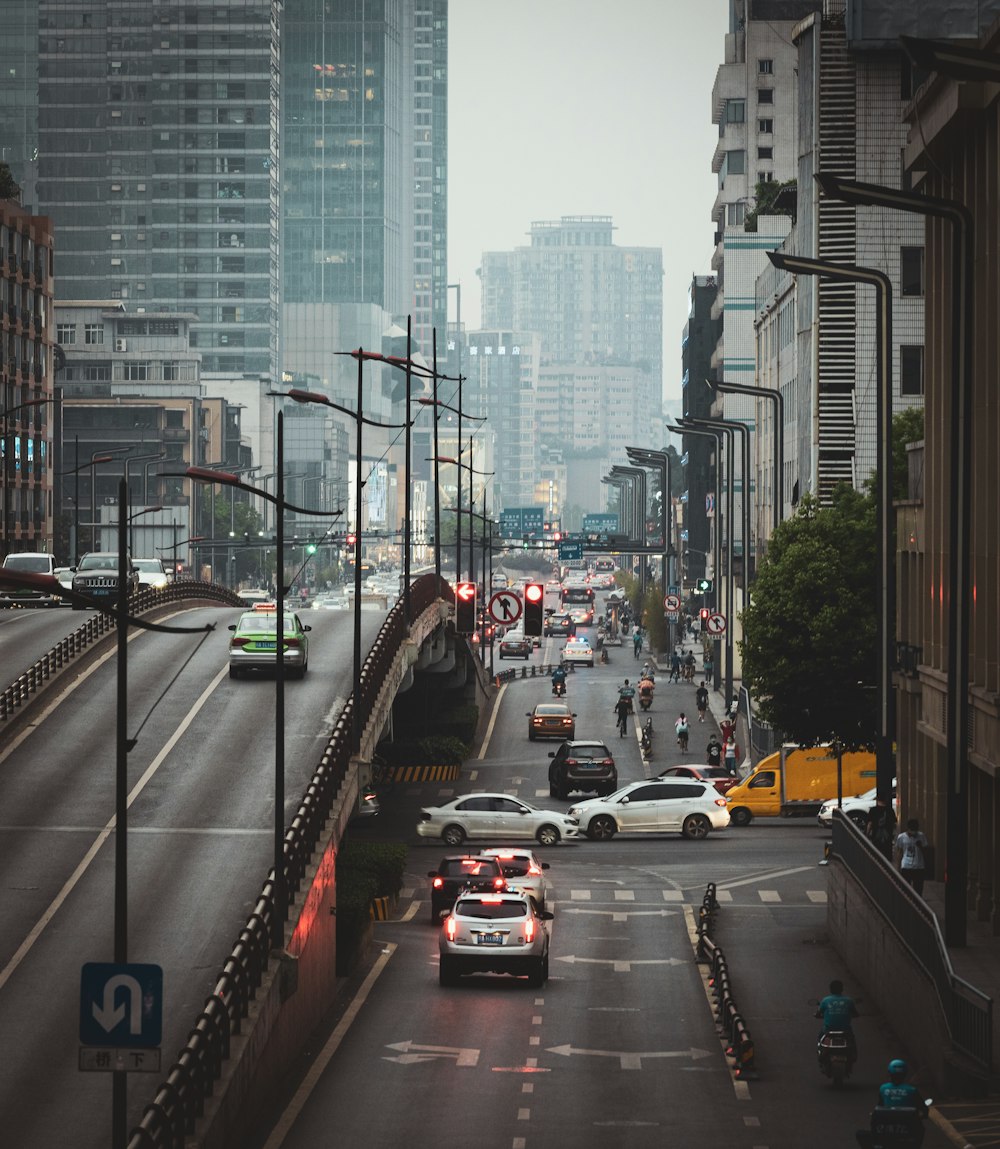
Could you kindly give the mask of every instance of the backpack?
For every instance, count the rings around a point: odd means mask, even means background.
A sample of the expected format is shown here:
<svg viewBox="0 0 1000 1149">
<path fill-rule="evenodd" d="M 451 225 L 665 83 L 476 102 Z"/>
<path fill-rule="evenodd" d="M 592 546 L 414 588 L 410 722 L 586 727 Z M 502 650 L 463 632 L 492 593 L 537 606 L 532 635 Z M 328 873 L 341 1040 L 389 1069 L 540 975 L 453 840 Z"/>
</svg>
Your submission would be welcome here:
<svg viewBox="0 0 1000 1149">
<path fill-rule="evenodd" d="M 683 735 L 688 733 L 688 725 L 686 721 L 682 722 L 677 722 L 676 729 L 678 736 Z"/>
</svg>

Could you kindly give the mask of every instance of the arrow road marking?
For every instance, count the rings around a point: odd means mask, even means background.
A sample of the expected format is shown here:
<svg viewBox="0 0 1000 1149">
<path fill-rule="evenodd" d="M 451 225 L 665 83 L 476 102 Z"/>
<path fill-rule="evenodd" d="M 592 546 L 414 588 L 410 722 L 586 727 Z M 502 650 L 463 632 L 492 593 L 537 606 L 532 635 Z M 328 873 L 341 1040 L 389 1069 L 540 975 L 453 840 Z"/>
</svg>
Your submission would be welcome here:
<svg viewBox="0 0 1000 1149">
<path fill-rule="evenodd" d="M 620 1068 L 624 1070 L 636 1070 L 642 1068 L 642 1058 L 666 1059 L 671 1058 L 687 1058 L 697 1060 L 713 1056 L 710 1051 L 694 1048 L 676 1051 L 655 1051 L 633 1052 L 583 1049 L 568 1044 L 556 1047 L 550 1047 L 547 1052 L 565 1056 L 579 1055 L 618 1058 L 620 1062 Z"/>
<path fill-rule="evenodd" d="M 142 1031 L 142 998 L 141 987 L 134 977 L 124 974 L 119 974 L 109 980 L 104 987 L 103 1007 L 96 1002 L 92 1003 L 92 1011 L 96 1020 L 106 1032 L 110 1033 L 125 1017 L 126 1007 L 124 1002 L 115 1007 L 115 993 L 118 988 L 128 989 L 129 1023 L 129 1033 L 138 1036 Z"/>
<path fill-rule="evenodd" d="M 555 960 L 575 964 L 592 964 L 611 965 L 615 972 L 631 972 L 632 966 L 645 965 L 661 965 L 665 964 L 671 966 L 683 965 L 687 964 L 681 959 L 674 958 L 660 959 L 602 959 L 579 957 L 572 955 L 560 955 Z"/>
<path fill-rule="evenodd" d="M 580 906 L 574 906 L 561 911 L 565 914 L 585 914 L 605 916 L 610 916 L 612 920 L 618 922 L 627 921 L 630 916 L 657 916 L 664 917 L 677 915 L 677 911 L 663 909 L 659 910 L 607 910 L 593 909 Z"/>
<path fill-rule="evenodd" d="M 405 1056 L 398 1058 L 383 1058 L 387 1060 L 396 1061 L 405 1064 L 411 1064 L 419 1061 L 430 1060 L 436 1057 L 454 1057 L 458 1067 L 476 1067 L 481 1052 L 477 1049 L 416 1044 L 410 1040 L 397 1043 L 388 1044 L 387 1048 L 401 1052 Z"/>
</svg>

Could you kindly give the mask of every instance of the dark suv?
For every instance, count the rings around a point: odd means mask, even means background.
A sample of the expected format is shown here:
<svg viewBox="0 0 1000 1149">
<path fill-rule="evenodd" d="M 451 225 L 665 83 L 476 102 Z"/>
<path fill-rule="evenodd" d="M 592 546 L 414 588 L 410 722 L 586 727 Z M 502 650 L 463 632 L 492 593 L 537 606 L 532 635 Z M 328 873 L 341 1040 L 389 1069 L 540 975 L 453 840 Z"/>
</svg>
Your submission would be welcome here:
<svg viewBox="0 0 1000 1149">
<path fill-rule="evenodd" d="M 611 793 L 618 788 L 617 770 L 614 758 L 607 746 L 602 741 L 564 741 L 558 750 L 550 753 L 549 779 L 550 795 L 566 801 L 572 791 L 593 792 L 603 796 Z"/>
<path fill-rule="evenodd" d="M 545 620 L 543 629 L 545 637 L 562 635 L 568 637 L 576 635 L 576 623 L 568 612 L 550 614 Z"/>
<path fill-rule="evenodd" d="M 78 593 L 88 595 L 93 599 L 103 602 L 115 603 L 118 595 L 118 552 L 87 552 L 80 560 L 74 571 L 71 588 Z M 135 594 L 139 588 L 139 575 L 131 560 L 131 556 L 127 554 L 125 564 L 129 595 Z M 86 605 L 73 600 L 73 609 L 85 609 Z"/>
<path fill-rule="evenodd" d="M 437 870 L 428 873 L 431 883 L 430 895 L 431 903 L 431 922 L 437 924 L 443 912 L 450 911 L 460 893 L 465 890 L 478 893 L 505 891 L 507 887 L 500 861 L 496 856 L 476 855 L 451 855 L 442 859 Z"/>
</svg>

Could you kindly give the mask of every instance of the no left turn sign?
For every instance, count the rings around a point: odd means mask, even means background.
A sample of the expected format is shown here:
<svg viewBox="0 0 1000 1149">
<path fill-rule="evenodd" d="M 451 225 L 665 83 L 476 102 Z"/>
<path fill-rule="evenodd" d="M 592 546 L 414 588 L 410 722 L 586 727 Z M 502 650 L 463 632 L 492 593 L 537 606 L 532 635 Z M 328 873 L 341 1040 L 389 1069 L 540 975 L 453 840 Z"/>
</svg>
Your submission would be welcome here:
<svg viewBox="0 0 1000 1149">
<path fill-rule="evenodd" d="M 509 624 L 514 623 L 520 619 L 522 612 L 522 604 L 520 598 L 512 591 L 499 591 L 492 595 L 489 601 L 488 611 L 494 622 L 500 624 Z"/>
<path fill-rule="evenodd" d="M 724 634 L 727 628 L 727 622 L 725 616 L 718 614 L 712 614 L 705 620 L 705 629 L 711 635 L 716 636 Z"/>
</svg>

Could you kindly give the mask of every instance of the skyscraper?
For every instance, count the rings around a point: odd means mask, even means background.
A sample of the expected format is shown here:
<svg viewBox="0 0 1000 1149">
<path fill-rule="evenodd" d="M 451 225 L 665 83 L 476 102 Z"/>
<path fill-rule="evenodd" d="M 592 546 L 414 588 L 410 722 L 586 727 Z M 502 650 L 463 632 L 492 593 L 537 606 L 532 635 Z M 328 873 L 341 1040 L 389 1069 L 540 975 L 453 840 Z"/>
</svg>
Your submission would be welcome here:
<svg viewBox="0 0 1000 1149">
<path fill-rule="evenodd" d="M 193 311 L 200 321 L 190 337 L 202 356 L 203 371 L 234 376 L 274 376 L 277 363 L 279 3 L 274 0 L 226 0 L 213 4 L 138 0 L 82 7 L 67 0 L 38 0 L 38 206 L 53 218 L 58 235 L 57 288 L 60 299 L 122 299 L 130 310 Z"/>
<path fill-rule="evenodd" d="M 21 204 L 29 210 L 35 210 L 35 179 L 37 170 L 38 122 L 37 54 L 38 20 L 37 4 L 30 0 L 0 0 L 0 28 L 4 29 L 0 41 L 0 162 L 7 164 L 21 189 Z"/>
</svg>

